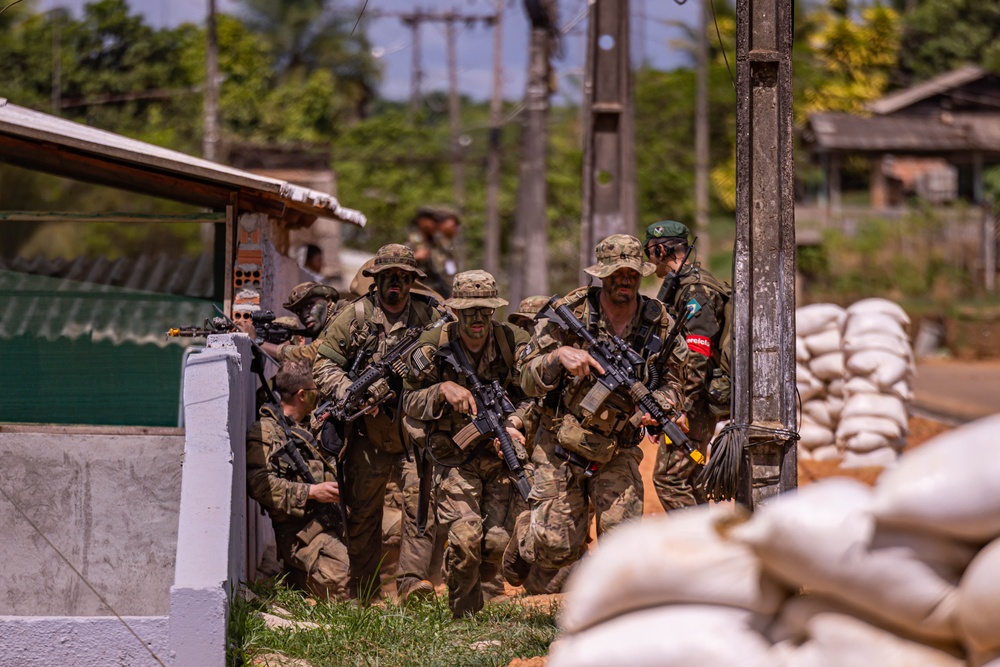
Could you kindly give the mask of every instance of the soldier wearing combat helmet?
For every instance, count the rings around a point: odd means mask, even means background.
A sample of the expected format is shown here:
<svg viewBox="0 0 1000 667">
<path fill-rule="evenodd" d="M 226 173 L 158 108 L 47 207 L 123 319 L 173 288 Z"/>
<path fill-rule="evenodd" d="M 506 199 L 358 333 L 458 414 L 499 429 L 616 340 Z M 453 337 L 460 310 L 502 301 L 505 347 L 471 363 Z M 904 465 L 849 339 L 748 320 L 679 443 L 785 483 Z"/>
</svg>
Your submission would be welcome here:
<svg viewBox="0 0 1000 667">
<path fill-rule="evenodd" d="M 517 327 L 491 319 L 496 309 L 508 303 L 499 296 L 493 276 L 481 270 L 459 273 L 454 279 L 452 296 L 445 304 L 457 313 L 457 322 L 424 334 L 410 360 L 411 375 L 406 384 L 404 409 L 408 419 L 423 424 L 426 448 L 437 465 L 439 523 L 449 527 L 444 566 L 451 611 L 456 618 L 480 611 L 486 599 L 503 592 L 499 576 L 503 551 L 509 540 L 507 517 L 514 489 L 500 456 L 481 438 L 462 449 L 453 437 L 469 424 L 478 407 L 465 374 L 459 373 L 444 357 L 458 347 L 482 384 L 498 381 L 512 397 L 517 389 L 516 357 L 527 344 L 530 337 Z M 505 426 L 515 443 L 523 443 L 519 417 L 511 416 Z M 519 457 L 528 460 L 522 446 L 516 445 Z"/>
<path fill-rule="evenodd" d="M 344 497 L 349 510 L 348 525 L 352 590 L 376 595 L 379 591 L 378 569 L 382 556 L 381 530 L 386 487 L 391 477 L 400 480 L 404 502 L 404 521 L 400 551 L 397 591 L 403 600 L 412 595 L 431 596 L 434 591 L 429 580 L 434 531 L 430 528 L 422 537 L 417 532 L 416 517 L 419 482 L 416 464 L 406 453 L 398 425 L 400 404 L 399 399 L 382 403 L 375 413 L 370 412 L 352 422 L 346 438 L 343 462 L 345 479 Z M 440 313 L 434 300 L 411 293 L 414 281 L 425 275 L 417 266 L 412 250 L 398 243 L 381 247 L 364 274 L 374 279 L 374 284 L 368 292 L 344 307 L 322 334 L 313 371 L 321 395 L 324 399 L 341 400 L 356 375 L 364 371 L 371 359 L 378 359 L 390 349 L 410 327 L 421 327 L 439 318 Z M 370 392 L 387 392 L 390 388 L 401 398 L 402 386 L 379 387 L 377 382 Z"/>
<path fill-rule="evenodd" d="M 646 231 L 645 250 L 648 257 L 656 264 L 657 276 L 663 278 L 672 272 L 674 288 L 664 304 L 672 317 L 683 319 L 679 337 L 685 341 L 690 351 L 685 364 L 684 410 L 690 422 L 689 438 L 705 453 L 719 418 L 729 414 L 728 346 L 726 305 L 731 297 L 731 288 L 717 279 L 697 262 L 684 261 L 689 247 L 689 229 L 678 221 L 662 221 L 649 226 Z M 699 469 L 688 456 L 672 448 L 668 450 L 661 440 L 654 469 L 653 481 L 660 504 L 668 511 L 705 501 L 692 480 Z"/>
<path fill-rule="evenodd" d="M 518 518 L 514 537 L 504 554 L 504 575 L 515 586 L 524 580 L 532 564 L 552 571 L 571 564 L 583 555 L 592 510 L 596 513 L 598 537 L 643 513 L 643 486 L 638 469 L 642 454 L 638 446 L 644 436 L 643 426 L 653 424 L 651 416 L 641 413 L 629 395 L 610 394 L 595 413 L 580 406 L 603 371 L 581 342 L 548 319 L 538 326 L 526 354 L 519 358 L 521 385 L 527 395 L 540 397 L 541 421 L 532 458 L 535 470 L 533 491 L 529 497 L 529 510 Z M 661 303 L 638 294 L 641 277 L 650 275 L 656 268 L 642 259 L 642 246 L 634 236 L 615 234 L 596 245 L 597 263 L 584 271 L 601 280 L 601 287 L 582 287 L 565 296 L 565 303 L 596 337 L 616 335 L 647 359 L 646 370 L 654 397 L 666 410 L 680 403 L 678 374 L 687 346 L 679 344 L 672 355 L 663 355 L 657 346 L 667 335 L 673 323 Z"/>
</svg>

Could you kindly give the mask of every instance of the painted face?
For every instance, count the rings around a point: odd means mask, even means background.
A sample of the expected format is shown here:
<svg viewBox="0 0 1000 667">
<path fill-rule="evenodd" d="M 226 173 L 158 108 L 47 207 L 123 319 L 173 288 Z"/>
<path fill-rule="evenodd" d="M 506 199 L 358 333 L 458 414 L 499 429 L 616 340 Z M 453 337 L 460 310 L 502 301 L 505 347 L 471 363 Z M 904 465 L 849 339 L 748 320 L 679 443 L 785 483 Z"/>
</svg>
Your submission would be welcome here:
<svg viewBox="0 0 1000 667">
<path fill-rule="evenodd" d="M 386 305 L 395 306 L 404 302 L 408 295 L 414 280 L 414 273 L 400 269 L 390 269 L 376 273 L 376 283 L 379 297 Z"/>
<path fill-rule="evenodd" d="M 326 313 L 329 303 L 326 299 L 318 298 L 310 300 L 301 306 L 297 311 L 305 329 L 307 329 L 311 337 L 316 337 L 321 333 L 324 322 L 325 324 Z"/>
<path fill-rule="evenodd" d="M 308 412 L 312 412 L 318 405 L 319 394 L 317 389 L 304 389 L 299 392 L 304 406 Z"/>
<path fill-rule="evenodd" d="M 612 303 L 619 304 L 624 304 L 636 298 L 641 278 L 641 274 L 633 269 L 627 268 L 621 268 L 602 280 L 602 289 L 606 292 Z"/>
<path fill-rule="evenodd" d="M 457 310 L 457 316 L 461 330 L 467 337 L 474 339 L 480 339 L 485 337 L 488 331 L 487 326 L 495 311 L 493 308 L 477 307 L 475 308 L 466 308 Z"/>
</svg>

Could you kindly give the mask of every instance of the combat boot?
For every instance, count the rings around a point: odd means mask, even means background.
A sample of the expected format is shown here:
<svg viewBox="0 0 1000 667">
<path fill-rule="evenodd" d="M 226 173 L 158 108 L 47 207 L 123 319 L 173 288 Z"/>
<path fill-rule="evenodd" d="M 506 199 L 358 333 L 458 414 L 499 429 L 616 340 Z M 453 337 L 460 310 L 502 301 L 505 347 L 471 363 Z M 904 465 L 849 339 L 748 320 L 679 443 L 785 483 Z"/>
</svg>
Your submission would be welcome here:
<svg viewBox="0 0 1000 667">
<path fill-rule="evenodd" d="M 520 544 L 521 538 L 528 530 L 530 523 L 530 512 L 524 510 L 517 520 L 512 535 L 504 551 L 502 562 L 502 571 L 505 580 L 512 586 L 521 586 L 527 578 L 531 570 L 531 563 L 524 559 L 520 552 Z"/>
</svg>

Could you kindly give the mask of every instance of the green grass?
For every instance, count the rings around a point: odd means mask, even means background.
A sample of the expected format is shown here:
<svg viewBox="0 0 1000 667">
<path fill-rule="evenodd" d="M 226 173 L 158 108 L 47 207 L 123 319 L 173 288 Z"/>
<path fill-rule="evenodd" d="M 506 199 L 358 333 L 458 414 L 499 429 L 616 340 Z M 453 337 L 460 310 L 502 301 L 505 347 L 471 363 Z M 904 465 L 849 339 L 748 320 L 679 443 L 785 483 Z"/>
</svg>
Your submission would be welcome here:
<svg viewBox="0 0 1000 667">
<path fill-rule="evenodd" d="M 544 656 L 556 635 L 555 608 L 533 610 L 514 602 L 490 604 L 473 619 L 453 620 L 444 595 L 428 601 L 413 602 L 403 609 L 394 605 L 361 607 L 353 602 L 319 602 L 313 607 L 300 592 L 277 585 L 250 585 L 256 597 L 249 602 L 237 595 L 230 613 L 228 667 L 250 664 L 255 656 L 274 653 L 305 660 L 315 667 L 331 666 L 504 666 L 517 657 Z M 290 612 L 292 620 L 318 623 L 320 629 L 268 629 L 258 612 L 274 613 L 275 605 Z M 478 649 L 471 646 L 478 642 L 493 642 Z"/>
</svg>

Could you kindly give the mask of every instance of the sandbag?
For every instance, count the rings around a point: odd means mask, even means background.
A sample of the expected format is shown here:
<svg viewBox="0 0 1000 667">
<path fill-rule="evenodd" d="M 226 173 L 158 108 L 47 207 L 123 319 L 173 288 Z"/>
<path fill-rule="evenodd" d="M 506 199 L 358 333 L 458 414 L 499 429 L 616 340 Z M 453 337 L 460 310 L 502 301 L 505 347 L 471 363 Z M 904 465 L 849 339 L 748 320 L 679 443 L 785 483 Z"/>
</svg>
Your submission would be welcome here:
<svg viewBox="0 0 1000 667">
<path fill-rule="evenodd" d="M 977 655 L 1000 653 L 1000 540 L 994 540 L 977 555 L 966 571 L 960 583 L 957 610 L 958 625 L 962 641 L 969 651 Z"/>
<path fill-rule="evenodd" d="M 864 377 L 853 377 L 846 381 L 843 386 L 843 395 L 848 398 L 856 394 L 869 393 L 880 393 L 879 387 L 875 382 Z"/>
<path fill-rule="evenodd" d="M 899 337 L 903 340 L 908 340 L 905 330 L 895 319 L 882 313 L 860 313 L 847 318 L 843 328 L 843 339 L 853 339 L 866 334 L 873 334 Z"/>
<path fill-rule="evenodd" d="M 842 458 L 843 454 L 839 447 L 834 444 L 818 447 L 810 452 L 812 459 L 818 461 L 827 461 L 838 460 Z"/>
<path fill-rule="evenodd" d="M 913 353 L 909 342 L 900 337 L 882 334 L 867 333 L 862 335 L 850 338 L 845 338 L 843 342 L 843 351 L 847 356 L 867 350 L 879 350 L 888 352 L 909 361 L 913 361 Z"/>
<path fill-rule="evenodd" d="M 830 429 L 815 423 L 804 421 L 799 428 L 799 434 L 800 438 L 798 444 L 805 449 L 812 450 L 822 446 L 834 444 L 835 440 L 834 432 Z"/>
<path fill-rule="evenodd" d="M 839 467 L 843 469 L 852 469 L 870 467 L 890 468 L 896 464 L 898 456 L 896 449 L 889 445 L 887 445 L 868 451 L 861 451 L 846 449 Z"/>
<path fill-rule="evenodd" d="M 829 613 L 815 615 L 808 623 L 807 630 L 810 638 L 796 650 L 786 654 L 786 667 L 965 667 L 964 661 L 943 651 L 903 638 L 848 615 Z"/>
<path fill-rule="evenodd" d="M 797 336 L 796 339 L 796 362 L 806 364 L 812 356 L 810 353 L 803 339 Z"/>
<path fill-rule="evenodd" d="M 909 383 L 905 380 L 901 380 L 888 389 L 886 393 L 897 397 L 909 404 L 913 399 L 913 392 Z"/>
<path fill-rule="evenodd" d="M 840 329 L 846 317 L 846 313 L 843 308 L 834 304 L 813 304 L 797 308 L 795 318 L 797 335 L 804 338 L 831 328 Z"/>
<path fill-rule="evenodd" d="M 869 298 L 858 301 L 845 309 L 848 317 L 864 314 L 878 313 L 892 318 L 904 328 L 908 330 L 911 323 L 910 319 L 906 312 L 896 303 L 882 298 Z"/>
<path fill-rule="evenodd" d="M 862 453 L 871 452 L 880 448 L 889 447 L 892 441 L 884 435 L 877 433 L 866 432 L 856 434 L 849 437 L 843 441 L 843 445 L 847 450 L 858 453 Z"/>
<path fill-rule="evenodd" d="M 742 519 L 747 514 L 742 510 L 728 505 L 701 506 L 645 519 L 622 527 L 602 539 L 601 543 L 581 561 L 567 582 L 563 609 L 559 619 L 559 626 L 568 633 L 575 633 L 619 615 L 649 607 L 670 604 L 715 604 L 741 608 L 764 614 L 774 614 L 785 597 L 783 587 L 762 572 L 759 560 L 745 544 L 722 539 L 718 531 L 717 525 Z"/>
<path fill-rule="evenodd" d="M 803 418 L 803 426 L 806 426 L 807 421 L 828 430 L 833 430 L 836 424 L 836 420 L 832 415 L 828 404 L 828 400 L 820 400 L 819 399 L 806 402 L 802 405 Z M 802 430 L 800 427 L 800 435 Z"/>
<path fill-rule="evenodd" d="M 812 374 L 818 379 L 824 381 L 831 381 L 843 377 L 845 368 L 843 353 L 836 351 L 811 359 L 808 366 Z"/>
<path fill-rule="evenodd" d="M 846 365 L 847 370 L 853 374 L 867 377 L 880 388 L 890 388 L 896 383 L 908 377 L 912 366 L 905 360 L 890 353 L 878 350 L 868 350 L 854 354 L 847 358 Z"/>
<path fill-rule="evenodd" d="M 881 417 L 895 421 L 904 431 L 908 422 L 908 417 L 906 407 L 900 399 L 894 396 L 879 394 L 857 394 L 848 398 L 841 412 L 841 418 L 868 416 Z"/>
<path fill-rule="evenodd" d="M 749 522 L 728 528 L 728 535 L 751 546 L 761 559 L 767 571 L 796 589 L 803 587 L 816 594 L 827 596 L 859 609 L 892 627 L 898 627 L 917 636 L 935 640 L 954 641 L 957 637 L 952 623 L 957 593 L 955 587 L 960 575 L 957 569 L 949 570 L 936 561 L 932 565 L 921 559 L 921 551 L 911 543 L 897 544 L 875 536 L 875 519 L 869 511 L 873 491 L 861 482 L 845 478 L 831 478 L 776 497 L 761 507 Z"/>
<path fill-rule="evenodd" d="M 921 447 L 906 454 L 894 469 L 883 474 L 876 485 L 872 508 L 879 521 L 888 525 L 907 527 L 966 540 L 984 542 L 1000 536 L 1000 421 L 999 414 L 972 423 L 935 437 Z"/>
<path fill-rule="evenodd" d="M 833 422 L 836 423 L 840 419 L 845 401 L 843 398 L 829 394 L 825 402 L 828 411 Z"/>
<path fill-rule="evenodd" d="M 884 436 L 889 440 L 895 440 L 901 437 L 903 430 L 899 423 L 893 420 L 882 417 L 868 416 L 855 416 L 853 417 L 842 417 L 836 431 L 838 441 L 845 442 L 848 438 L 861 433 L 876 433 Z"/>
<path fill-rule="evenodd" d="M 844 397 L 844 390 L 845 380 L 842 378 L 838 378 L 829 382 L 827 386 L 827 393 L 831 396 L 840 397 Z"/>
<path fill-rule="evenodd" d="M 802 338 L 811 357 L 819 357 L 831 353 L 841 351 L 841 336 L 839 330 L 835 329 L 831 329 Z"/>
<path fill-rule="evenodd" d="M 560 638 L 551 645 L 546 667 L 705 667 L 775 667 L 771 646 L 755 628 L 764 626 L 764 619 L 745 610 L 716 605 L 670 605 L 638 611 L 612 619 L 578 634 L 569 634 Z"/>
</svg>

